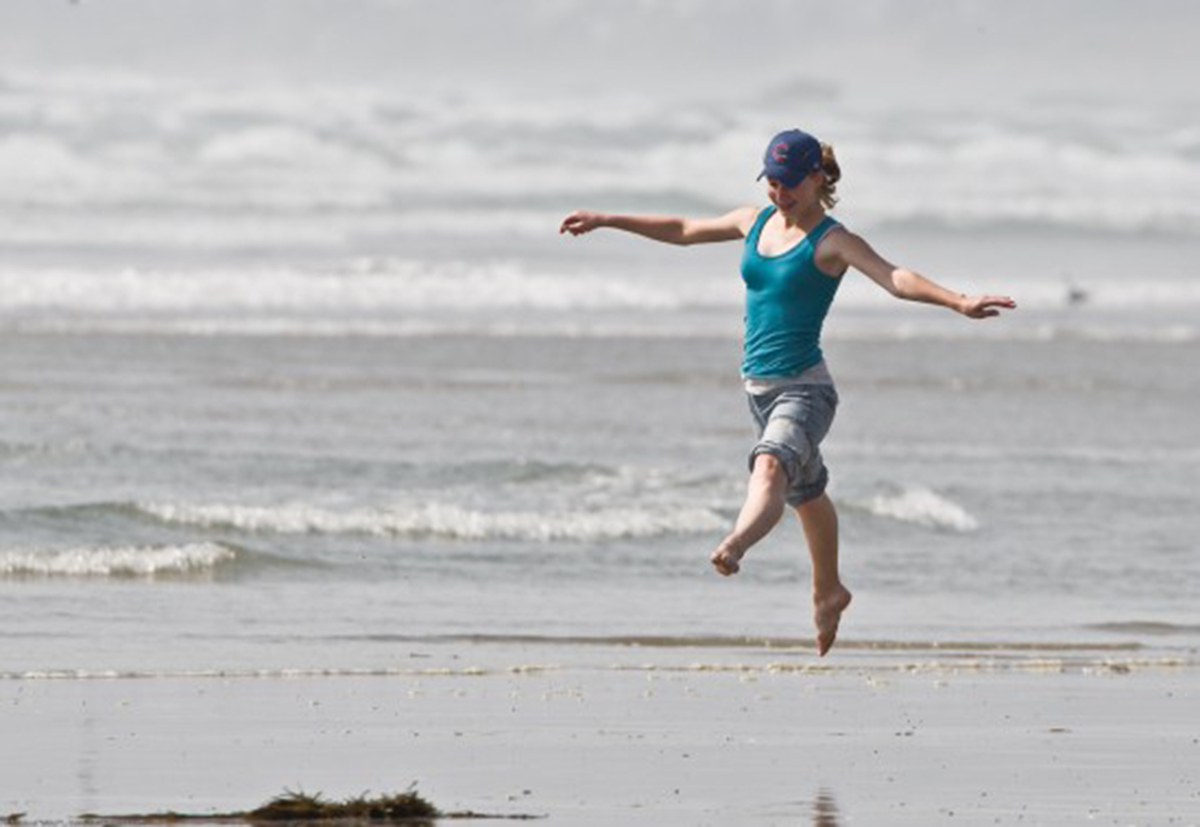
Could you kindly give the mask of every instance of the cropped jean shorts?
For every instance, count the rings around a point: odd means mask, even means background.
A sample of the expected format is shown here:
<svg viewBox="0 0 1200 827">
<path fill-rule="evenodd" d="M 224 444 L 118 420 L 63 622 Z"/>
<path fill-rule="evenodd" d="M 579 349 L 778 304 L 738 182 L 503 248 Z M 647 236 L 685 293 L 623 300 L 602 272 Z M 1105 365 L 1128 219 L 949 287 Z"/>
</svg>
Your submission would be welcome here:
<svg viewBox="0 0 1200 827">
<path fill-rule="evenodd" d="M 819 448 L 833 421 L 838 403 L 838 395 L 834 386 L 827 384 L 799 384 L 786 386 L 761 395 L 747 394 L 751 412 L 757 424 L 759 439 L 748 457 L 751 471 L 759 454 L 773 454 L 782 464 L 789 482 L 786 500 L 789 505 L 797 506 L 817 498 L 825 491 L 829 476 Z"/>
</svg>

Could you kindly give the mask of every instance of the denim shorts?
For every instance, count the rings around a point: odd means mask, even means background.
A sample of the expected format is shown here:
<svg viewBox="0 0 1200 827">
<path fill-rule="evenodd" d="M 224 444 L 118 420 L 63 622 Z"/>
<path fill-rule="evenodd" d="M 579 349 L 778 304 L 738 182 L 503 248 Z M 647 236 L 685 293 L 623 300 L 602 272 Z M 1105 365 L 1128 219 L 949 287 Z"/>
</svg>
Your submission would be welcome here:
<svg viewBox="0 0 1200 827">
<path fill-rule="evenodd" d="M 749 462 L 752 471 L 758 454 L 770 454 L 780 459 L 790 484 L 785 500 L 791 505 L 796 506 L 817 498 L 825 491 L 829 476 L 818 446 L 831 426 L 838 403 L 838 395 L 834 386 L 822 384 L 800 384 L 787 386 L 762 395 L 747 394 L 751 411 L 758 427 L 759 440 L 750 453 Z"/>
</svg>

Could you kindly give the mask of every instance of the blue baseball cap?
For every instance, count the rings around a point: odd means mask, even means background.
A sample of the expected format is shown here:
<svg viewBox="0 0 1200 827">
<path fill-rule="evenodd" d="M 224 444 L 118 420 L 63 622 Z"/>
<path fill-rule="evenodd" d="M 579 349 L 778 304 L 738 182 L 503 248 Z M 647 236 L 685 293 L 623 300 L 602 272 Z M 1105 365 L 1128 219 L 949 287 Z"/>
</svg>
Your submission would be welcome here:
<svg viewBox="0 0 1200 827">
<path fill-rule="evenodd" d="M 799 129 L 792 129 L 780 133 L 771 140 L 764 154 L 763 169 L 757 179 L 765 177 L 779 181 L 788 188 L 795 187 L 808 175 L 821 169 L 822 156 L 820 143 L 815 137 Z"/>
</svg>

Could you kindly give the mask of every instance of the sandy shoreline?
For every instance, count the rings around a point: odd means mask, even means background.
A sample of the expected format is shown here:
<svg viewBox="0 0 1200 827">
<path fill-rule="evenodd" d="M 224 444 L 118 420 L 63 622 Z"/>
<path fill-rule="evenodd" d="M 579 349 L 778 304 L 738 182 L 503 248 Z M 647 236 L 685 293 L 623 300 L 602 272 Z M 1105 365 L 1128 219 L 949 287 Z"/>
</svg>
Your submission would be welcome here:
<svg viewBox="0 0 1200 827">
<path fill-rule="evenodd" d="M 270 677 L 173 677 L 93 679 L 11 679 L 0 682 L 0 732 L 4 732 L 0 813 L 27 812 L 27 820 L 61 821 L 83 812 L 218 811 L 254 807 L 288 787 L 337 797 L 395 791 L 417 782 L 419 791 L 442 809 L 546 814 L 551 825 L 921 824 L 953 818 L 955 823 L 1110 824 L 1200 824 L 1200 718 L 1195 667 L 1159 666 L 1141 669 L 1002 668 L 885 669 L 844 664 L 831 671 L 753 667 L 596 668 L 584 665 L 537 669 L 431 668 L 419 674 Z"/>
</svg>

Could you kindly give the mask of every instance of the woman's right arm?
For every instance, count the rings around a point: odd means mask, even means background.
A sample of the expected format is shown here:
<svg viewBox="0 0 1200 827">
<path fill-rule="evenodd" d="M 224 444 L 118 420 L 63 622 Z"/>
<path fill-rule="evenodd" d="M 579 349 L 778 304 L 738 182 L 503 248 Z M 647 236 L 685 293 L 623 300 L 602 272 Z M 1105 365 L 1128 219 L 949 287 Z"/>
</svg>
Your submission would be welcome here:
<svg viewBox="0 0 1200 827">
<path fill-rule="evenodd" d="M 744 238 L 752 226 L 758 211 L 756 207 L 742 207 L 717 218 L 695 219 L 670 216 L 606 214 L 580 210 L 571 213 L 563 220 L 559 232 L 578 236 L 600 227 L 618 229 L 668 244 L 685 245 L 735 240 Z"/>
</svg>

